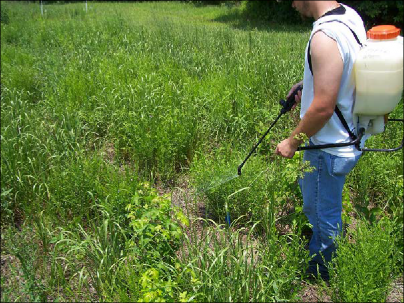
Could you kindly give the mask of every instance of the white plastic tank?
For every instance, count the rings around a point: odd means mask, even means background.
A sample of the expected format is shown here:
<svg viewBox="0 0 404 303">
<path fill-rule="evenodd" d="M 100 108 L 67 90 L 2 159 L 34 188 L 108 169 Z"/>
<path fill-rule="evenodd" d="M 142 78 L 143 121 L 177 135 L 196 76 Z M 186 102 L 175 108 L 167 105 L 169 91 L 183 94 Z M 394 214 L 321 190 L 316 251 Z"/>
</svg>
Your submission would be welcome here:
<svg viewBox="0 0 404 303">
<path fill-rule="evenodd" d="M 392 25 L 381 25 L 371 28 L 367 33 L 367 38 L 366 46 L 362 48 L 358 55 L 355 65 L 356 99 L 353 111 L 354 116 L 358 116 L 360 127 L 366 128 L 366 133 L 373 134 L 384 132 L 384 115 L 393 111 L 401 99 L 403 88 L 403 37 L 399 36 L 401 30 Z"/>
</svg>

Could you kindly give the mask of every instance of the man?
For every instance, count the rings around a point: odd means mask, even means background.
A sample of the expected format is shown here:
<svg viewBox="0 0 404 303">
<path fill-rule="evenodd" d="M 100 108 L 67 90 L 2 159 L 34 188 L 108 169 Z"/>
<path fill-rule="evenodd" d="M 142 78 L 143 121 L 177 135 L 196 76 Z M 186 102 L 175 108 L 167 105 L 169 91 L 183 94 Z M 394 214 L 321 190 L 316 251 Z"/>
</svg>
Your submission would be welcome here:
<svg viewBox="0 0 404 303">
<path fill-rule="evenodd" d="M 314 18 L 313 28 L 306 50 L 305 67 L 303 81 L 293 86 L 289 94 L 299 85 L 303 85 L 303 91 L 296 96 L 296 101 L 301 102 L 300 121 L 289 137 L 278 144 L 274 153 L 287 158 L 292 158 L 302 141 L 298 135 L 305 134 L 310 138 L 310 145 L 351 142 L 355 127 L 352 116 L 355 92 L 355 86 L 353 78 L 353 65 L 362 43 L 366 42 L 366 34 L 362 19 L 353 9 L 335 1 L 293 1 L 292 5 L 302 16 Z M 341 213 L 342 209 L 342 192 L 346 176 L 353 168 L 359 159 L 361 152 L 351 145 L 346 147 L 309 150 L 305 151 L 304 160 L 309 162 L 315 168 L 313 172 L 306 173 L 299 183 L 303 197 L 303 210 L 312 226 L 313 234 L 309 244 L 311 259 L 307 273 L 316 276 L 319 271 L 324 281 L 329 279 L 326 263 L 330 261 L 336 249 L 334 242 L 335 237 L 341 233 L 342 229 Z M 348 127 L 345 127 L 340 117 L 335 113 L 337 105 Z"/>
</svg>

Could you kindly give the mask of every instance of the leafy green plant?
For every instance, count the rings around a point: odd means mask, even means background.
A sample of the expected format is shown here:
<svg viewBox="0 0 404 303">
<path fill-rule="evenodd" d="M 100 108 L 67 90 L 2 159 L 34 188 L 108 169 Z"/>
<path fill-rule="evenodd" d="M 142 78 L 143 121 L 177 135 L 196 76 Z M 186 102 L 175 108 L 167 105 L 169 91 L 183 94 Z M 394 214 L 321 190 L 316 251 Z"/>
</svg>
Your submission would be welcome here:
<svg viewBox="0 0 404 303">
<path fill-rule="evenodd" d="M 162 260 L 166 262 L 171 262 L 175 252 L 178 248 L 181 242 L 182 230 L 178 224 L 171 218 L 171 212 L 172 208 L 171 201 L 168 196 L 159 196 L 156 190 L 150 187 L 149 183 L 145 183 L 139 191 L 132 197 L 131 202 L 127 205 L 126 210 L 128 211 L 129 225 L 132 229 L 133 235 L 130 240 L 129 244 L 131 248 L 135 250 L 137 255 L 141 258 L 142 262 L 149 260 Z M 181 220 L 184 224 L 187 224 L 187 218 L 178 210 L 176 210 L 176 217 Z"/>
<path fill-rule="evenodd" d="M 179 286 L 180 283 L 186 283 L 190 280 L 185 280 L 185 276 L 191 271 L 189 269 L 185 270 L 185 274 L 179 263 L 174 267 L 161 263 L 155 267 L 150 268 L 143 273 L 141 275 L 139 282 L 140 286 L 139 301 L 144 302 L 188 302 L 193 300 L 193 297 L 190 297 L 186 291 L 180 292 L 181 288 Z M 194 278 L 192 278 L 191 283 L 195 283 L 196 282 Z"/>
<path fill-rule="evenodd" d="M 401 188 L 402 180 L 402 166 L 396 165 L 403 160 L 401 159 L 399 153 L 394 155 L 377 153 L 363 155 L 358 164 L 353 171 L 347 178 L 347 186 L 351 188 L 354 192 L 352 204 L 359 215 L 364 219 L 371 223 L 377 222 L 381 215 L 388 211 L 390 205 L 395 205 L 402 202 Z"/>
<path fill-rule="evenodd" d="M 177 297 L 178 291 L 175 283 L 170 286 L 171 280 L 166 278 L 170 264 L 174 264 L 175 252 L 181 241 L 182 231 L 177 221 L 187 225 L 187 219 L 180 211 L 175 211 L 175 220 L 171 219 L 172 208 L 170 199 L 161 196 L 147 183 L 142 183 L 134 194 L 126 208 L 128 220 L 119 223 L 112 217 L 113 211 L 106 205 L 95 204 L 95 218 L 90 220 L 88 227 L 84 227 L 80 224 L 71 231 L 67 230 L 62 230 L 54 242 L 55 246 L 52 254 L 57 257 L 53 259 L 53 283 L 61 283 L 59 270 L 62 264 L 66 264 L 62 276 L 66 275 L 66 267 L 70 273 L 69 281 L 78 281 L 79 286 L 91 282 L 99 297 L 114 300 L 118 297 L 126 298 L 121 290 L 126 288 L 131 300 L 146 299 L 153 301 L 158 298 Z M 127 283 L 128 275 L 132 275 L 131 283 Z M 147 284 L 148 280 L 153 281 L 152 285 Z M 154 293 L 154 287 L 160 289 Z M 152 267 L 156 267 L 158 271 L 154 271 Z M 170 287 L 176 290 L 169 290 Z"/>
</svg>

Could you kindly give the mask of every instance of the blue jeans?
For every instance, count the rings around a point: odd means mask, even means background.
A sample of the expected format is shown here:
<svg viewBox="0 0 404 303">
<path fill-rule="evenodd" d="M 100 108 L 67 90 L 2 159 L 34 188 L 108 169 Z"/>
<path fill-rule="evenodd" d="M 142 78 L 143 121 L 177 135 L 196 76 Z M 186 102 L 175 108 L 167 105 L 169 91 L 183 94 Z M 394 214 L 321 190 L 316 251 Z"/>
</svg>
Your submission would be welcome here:
<svg viewBox="0 0 404 303">
<path fill-rule="evenodd" d="M 303 210 L 309 221 L 312 226 L 313 234 L 309 244 L 309 250 L 312 258 L 309 264 L 308 273 L 317 274 L 317 264 L 318 269 L 323 278 L 328 276 L 328 272 L 325 263 L 331 260 L 332 256 L 336 249 L 334 242 L 335 237 L 341 234 L 342 230 L 342 193 L 347 173 L 348 174 L 354 167 L 361 156 L 349 158 L 332 155 L 321 150 L 306 150 L 304 154 L 304 160 L 310 162 L 310 166 L 316 168 L 311 172 L 305 174 L 299 183 L 303 197 Z"/>
</svg>

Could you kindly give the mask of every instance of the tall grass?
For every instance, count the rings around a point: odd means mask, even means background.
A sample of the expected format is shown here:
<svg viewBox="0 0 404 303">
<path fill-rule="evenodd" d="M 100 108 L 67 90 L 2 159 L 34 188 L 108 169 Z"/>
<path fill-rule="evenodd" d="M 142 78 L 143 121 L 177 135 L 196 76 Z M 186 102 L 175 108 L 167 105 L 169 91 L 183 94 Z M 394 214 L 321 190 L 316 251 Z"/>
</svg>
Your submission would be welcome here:
<svg viewBox="0 0 404 303">
<path fill-rule="evenodd" d="M 55 108 L 64 108 L 75 115 L 97 135 L 114 141 L 119 157 L 136 161 L 139 172 L 148 171 L 169 179 L 191 161 L 197 148 L 213 138 L 218 141 L 230 138 L 236 142 L 248 135 L 256 134 L 254 121 L 267 121 L 272 110 L 262 112 L 262 105 L 270 108 L 271 101 L 276 100 L 302 72 L 286 55 L 292 53 L 298 60 L 304 45 L 304 36 L 298 33 L 293 34 L 288 41 L 280 46 L 279 41 L 286 34 L 274 32 L 270 34 L 237 32 L 223 26 L 208 26 L 200 23 L 190 27 L 187 23 L 172 20 L 170 16 L 154 14 L 152 26 L 146 26 L 135 21 L 143 14 L 142 7 L 149 9 L 153 6 L 139 5 L 139 10 L 119 10 L 110 3 L 112 14 L 104 16 L 103 31 L 99 30 L 99 19 L 94 18 L 98 6 L 81 20 L 57 18 L 64 11 L 56 6 L 49 7 L 49 16 L 30 25 L 32 40 L 26 41 L 19 37 L 15 46 L 30 50 L 31 64 L 27 67 L 33 73 L 46 75 L 37 79 L 37 84 L 46 86 L 43 101 Z M 16 68 L 6 63 L 2 69 L 18 81 Z M 11 55 L 9 47 L 4 47 L 2 53 L 4 59 Z M 52 30 L 44 30 L 44 23 L 53 23 Z M 10 41 L 12 34 L 8 30 L 3 40 Z M 13 86 L 8 79 L 2 79 L 5 87 Z M 18 19 L 18 26 L 23 27 L 24 20 Z M 285 80 L 291 74 L 293 79 Z M 43 54 L 44 46 L 48 51 Z M 32 86 L 25 89 L 32 91 Z M 21 31 L 17 28 L 15 35 Z"/>
<path fill-rule="evenodd" d="M 224 228 L 211 221 L 210 228 L 204 229 L 202 234 L 191 231 L 185 242 L 180 259 L 184 262 L 192 273 L 191 285 L 187 287 L 187 291 L 197 293 L 197 301 L 218 302 L 239 302 L 260 301 L 271 302 L 289 300 L 296 300 L 298 292 L 301 288 L 299 278 L 308 261 L 308 254 L 303 250 L 298 238 L 293 235 L 278 237 L 272 234 L 262 241 L 253 236 L 256 224 L 250 229 L 240 228 L 236 219 L 231 228 Z"/>
<path fill-rule="evenodd" d="M 337 240 L 339 247 L 337 256 L 330 265 L 331 285 L 331 296 L 334 302 L 385 302 L 387 298 L 389 289 L 391 288 L 391 278 L 394 273 L 394 269 L 395 263 L 399 255 L 394 252 L 394 241 L 392 231 L 393 223 L 387 220 L 383 220 L 376 224 L 371 226 L 365 222 L 360 224 L 355 232 L 351 230 L 346 238 Z"/>
<path fill-rule="evenodd" d="M 1 1 L 1 224 L 5 255 L 14 255 L 20 261 L 6 265 L 15 273 L 2 277 L 2 299 L 22 300 L 185 301 L 261 301 L 298 300 L 299 280 L 307 259 L 299 234 L 306 223 L 301 211 L 301 199 L 296 180 L 301 171 L 306 169 L 299 156 L 290 161 L 274 157 L 272 151 L 276 143 L 288 135 L 297 119 L 293 114 L 284 116 L 245 166 L 240 177 L 230 180 L 249 150 L 280 110 L 278 100 L 284 98 L 290 86 L 302 78 L 304 49 L 310 28 L 266 25 L 225 17 L 239 15 L 241 8 L 228 6 L 200 7 L 181 2 L 89 3 L 87 13 L 83 3 L 46 4 L 43 17 L 38 3 Z M 365 154 L 348 180 L 345 192 L 364 219 L 374 223 L 382 215 L 393 219 L 396 224 L 393 250 L 399 251 L 402 246 L 402 152 L 387 155 Z M 171 191 L 184 179 L 189 180 L 188 194 L 195 189 L 197 195 L 188 202 L 193 205 L 205 203 L 206 211 L 202 231 L 188 226 L 188 219 L 160 191 Z M 388 142 L 398 143 L 400 126 L 391 125 L 382 137 L 375 137 L 368 142 L 385 147 Z M 230 229 L 222 228 L 227 209 L 233 221 Z M 398 108 L 391 116 L 401 117 L 402 109 Z M 402 265 L 402 253 L 395 264 Z"/>
</svg>

